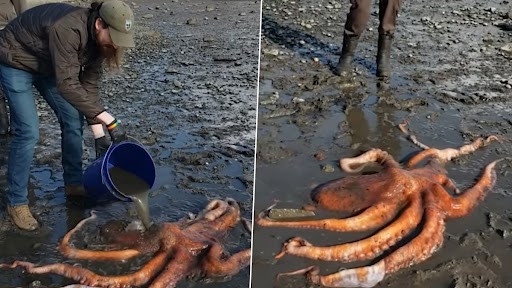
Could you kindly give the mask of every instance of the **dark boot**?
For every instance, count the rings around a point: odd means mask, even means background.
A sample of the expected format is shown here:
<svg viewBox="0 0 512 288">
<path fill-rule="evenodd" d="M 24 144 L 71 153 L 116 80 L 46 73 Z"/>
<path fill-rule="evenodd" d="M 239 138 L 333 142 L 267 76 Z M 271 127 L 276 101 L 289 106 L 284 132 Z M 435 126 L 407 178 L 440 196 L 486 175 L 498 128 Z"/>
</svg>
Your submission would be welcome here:
<svg viewBox="0 0 512 288">
<path fill-rule="evenodd" d="M 354 57 L 354 53 L 357 47 L 359 39 L 359 36 L 349 36 L 345 34 L 343 41 L 343 45 L 340 59 L 338 64 L 334 71 L 334 74 L 344 77 L 350 76 L 352 73 L 352 65 Z"/>
<path fill-rule="evenodd" d="M 1 90 L 0 93 L 0 135 L 7 135 L 9 132 L 9 125 L 8 114 L 6 104 L 6 102 L 3 95 L 2 94 Z"/>
<path fill-rule="evenodd" d="M 392 41 L 393 39 L 393 34 L 379 34 L 378 42 L 377 65 L 377 77 L 384 78 L 389 78 L 391 75 L 390 57 Z"/>
</svg>

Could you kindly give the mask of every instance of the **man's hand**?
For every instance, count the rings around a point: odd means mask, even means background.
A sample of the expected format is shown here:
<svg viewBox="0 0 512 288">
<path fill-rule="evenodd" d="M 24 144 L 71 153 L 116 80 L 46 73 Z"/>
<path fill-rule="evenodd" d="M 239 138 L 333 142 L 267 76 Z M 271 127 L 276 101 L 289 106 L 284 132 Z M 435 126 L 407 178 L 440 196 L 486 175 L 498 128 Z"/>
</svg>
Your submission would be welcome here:
<svg viewBox="0 0 512 288">
<path fill-rule="evenodd" d="M 111 142 L 105 137 L 107 136 L 102 136 L 102 137 L 95 139 L 95 143 L 96 159 L 98 159 L 102 157 L 107 151 L 111 144 Z"/>
<path fill-rule="evenodd" d="M 125 131 L 124 130 L 121 125 L 121 121 L 115 120 L 113 122 L 107 125 L 107 129 L 111 138 L 112 142 L 117 144 L 126 140 L 127 140 L 127 136 Z"/>
</svg>

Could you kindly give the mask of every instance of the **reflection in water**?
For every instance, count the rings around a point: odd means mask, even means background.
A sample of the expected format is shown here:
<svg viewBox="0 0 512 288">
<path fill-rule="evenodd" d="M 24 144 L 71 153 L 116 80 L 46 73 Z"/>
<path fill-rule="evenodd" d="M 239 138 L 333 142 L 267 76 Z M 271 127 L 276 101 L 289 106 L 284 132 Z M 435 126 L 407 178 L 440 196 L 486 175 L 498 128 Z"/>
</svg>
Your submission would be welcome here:
<svg viewBox="0 0 512 288">
<path fill-rule="evenodd" d="M 379 148 L 384 150 L 393 155 L 398 155 L 400 151 L 399 132 L 395 125 L 395 121 L 392 108 L 387 105 L 384 101 L 379 101 L 374 110 L 372 111 L 366 111 L 358 107 L 352 107 L 347 111 L 346 116 L 347 122 L 351 130 L 352 136 L 351 145 L 363 144 L 365 148 Z M 376 123 L 371 123 L 373 119 Z"/>
</svg>

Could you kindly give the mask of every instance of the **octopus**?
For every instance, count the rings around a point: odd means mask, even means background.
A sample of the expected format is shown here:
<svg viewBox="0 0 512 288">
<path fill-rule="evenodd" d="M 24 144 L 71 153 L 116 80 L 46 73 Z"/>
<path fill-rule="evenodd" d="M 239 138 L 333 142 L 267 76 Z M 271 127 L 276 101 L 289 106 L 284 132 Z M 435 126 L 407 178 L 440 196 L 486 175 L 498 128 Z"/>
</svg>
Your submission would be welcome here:
<svg viewBox="0 0 512 288">
<path fill-rule="evenodd" d="M 60 251 L 66 258 L 95 261 L 126 261 L 140 255 L 150 254 L 151 259 L 139 270 L 131 274 L 115 276 L 105 276 L 99 275 L 88 269 L 82 267 L 61 263 L 38 266 L 32 263 L 20 261 L 16 261 L 11 264 L 0 264 L 0 268 L 11 268 L 22 267 L 30 274 L 41 274 L 52 273 L 72 279 L 80 283 L 79 287 L 138 287 L 142 286 L 155 288 L 166 287 L 175 287 L 179 281 L 189 276 L 200 276 L 209 278 L 233 276 L 250 264 L 251 253 L 249 248 L 229 256 L 219 241 L 230 229 L 240 222 L 250 231 L 250 222 L 240 217 L 240 209 L 236 201 L 229 199 L 223 200 L 212 200 L 198 216 L 193 219 L 186 219 L 175 222 L 166 222 L 156 225 L 142 233 L 134 230 L 123 231 L 110 227 L 109 240 L 114 247 L 124 247 L 119 249 L 104 251 L 95 251 L 76 248 L 70 244 L 71 237 L 86 223 L 96 218 L 95 212 L 91 212 L 91 216 L 82 220 L 63 237 L 59 247 Z"/>
<path fill-rule="evenodd" d="M 496 160 L 485 166 L 480 177 L 473 186 L 464 191 L 460 191 L 448 176 L 444 164 L 459 156 L 471 153 L 493 141 L 500 139 L 496 135 L 478 139 L 457 149 L 453 148 L 439 149 L 429 147 L 421 143 L 407 129 L 405 122 L 398 126 L 422 150 L 401 164 L 385 151 L 374 148 L 356 157 L 340 159 L 340 169 L 350 173 L 360 172 L 368 165 L 380 166 L 379 172 L 371 174 L 351 175 L 319 185 L 312 190 L 313 210 L 319 207 L 327 210 L 348 212 L 349 216 L 342 218 L 334 218 L 293 221 L 283 221 L 270 218 L 265 210 L 256 219 L 258 225 L 264 226 L 327 230 L 341 232 L 349 232 L 378 230 L 370 236 L 358 241 L 329 246 L 316 246 L 301 237 L 293 237 L 285 242 L 280 253 L 275 256 L 277 260 L 286 254 L 315 260 L 345 263 L 364 260 L 371 260 L 369 265 L 345 270 L 322 276 L 318 267 L 314 266 L 278 275 L 304 275 L 310 283 L 328 287 L 374 287 L 388 275 L 426 260 L 442 247 L 446 220 L 464 217 L 473 211 L 495 184 L 497 176 L 495 170 L 496 164 L 503 159 Z M 403 239 L 405 244 L 396 245 Z"/>
</svg>

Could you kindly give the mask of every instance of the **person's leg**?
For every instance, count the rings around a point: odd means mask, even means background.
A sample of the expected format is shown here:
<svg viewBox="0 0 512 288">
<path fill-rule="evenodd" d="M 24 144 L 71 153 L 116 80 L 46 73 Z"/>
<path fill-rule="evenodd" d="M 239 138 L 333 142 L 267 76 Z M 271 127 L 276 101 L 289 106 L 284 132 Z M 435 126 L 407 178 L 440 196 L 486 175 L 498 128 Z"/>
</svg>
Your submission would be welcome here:
<svg viewBox="0 0 512 288">
<path fill-rule="evenodd" d="M 11 120 L 11 124 L 13 132 L 13 138 L 10 144 L 8 160 L 7 179 L 7 195 L 8 213 L 15 224 L 19 227 L 26 230 L 33 230 L 37 228 L 38 224 L 31 214 L 28 208 L 27 189 L 29 178 L 30 170 L 36 145 L 39 138 L 39 124 L 35 101 L 32 92 L 32 84 L 33 78 L 30 73 L 7 66 L 0 65 L 0 83 L 10 106 Z"/>
<path fill-rule="evenodd" d="M 4 94 L 3 94 L 1 86 L 0 87 L 0 135 L 8 135 L 9 131 L 9 121 L 6 103 Z"/>
<path fill-rule="evenodd" d="M 379 29 L 378 50 L 377 57 L 377 77 L 389 78 L 391 74 L 390 58 L 392 41 L 393 41 L 397 17 L 400 6 L 400 0 L 380 0 L 379 5 L 379 18 L 380 22 Z"/>
<path fill-rule="evenodd" d="M 82 177 L 83 173 L 82 168 L 83 142 L 83 116 L 79 111 L 60 95 L 56 87 L 55 79 L 51 78 L 43 78 L 35 80 L 34 84 L 43 97 L 54 111 L 60 124 L 61 130 L 62 164 L 64 172 L 63 179 L 64 177 L 65 191 L 70 194 L 77 194 L 71 192 L 79 192 L 78 194 L 83 194 L 82 184 Z M 82 191 L 70 191 L 78 189 Z"/>
<path fill-rule="evenodd" d="M 344 34 L 342 50 L 341 56 L 338 64 L 334 72 L 336 74 L 343 77 L 349 76 L 352 72 L 352 64 L 355 51 L 360 37 L 367 25 L 370 15 L 372 0 L 351 0 L 351 7 L 346 19 Z"/>
</svg>

